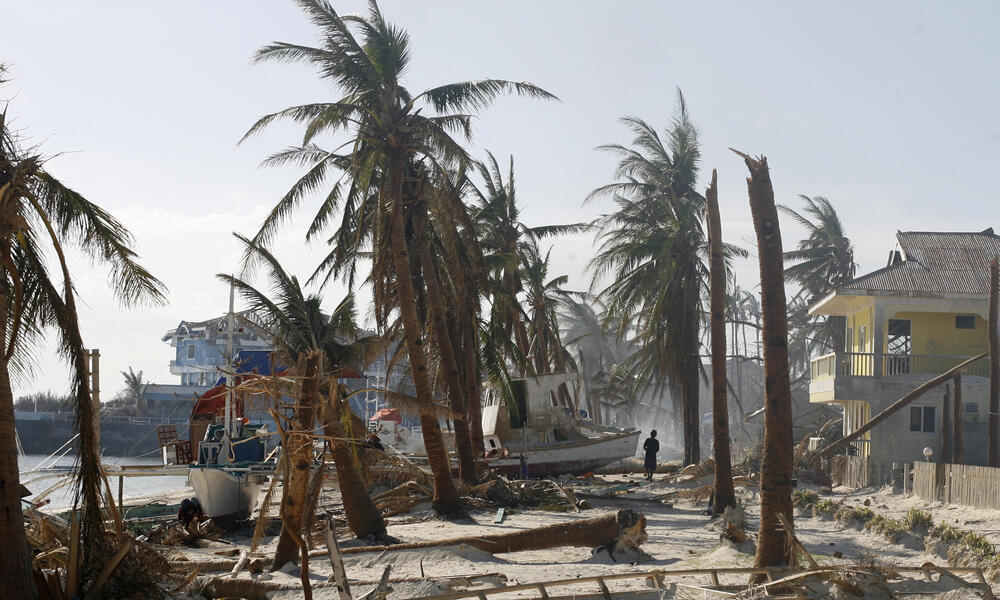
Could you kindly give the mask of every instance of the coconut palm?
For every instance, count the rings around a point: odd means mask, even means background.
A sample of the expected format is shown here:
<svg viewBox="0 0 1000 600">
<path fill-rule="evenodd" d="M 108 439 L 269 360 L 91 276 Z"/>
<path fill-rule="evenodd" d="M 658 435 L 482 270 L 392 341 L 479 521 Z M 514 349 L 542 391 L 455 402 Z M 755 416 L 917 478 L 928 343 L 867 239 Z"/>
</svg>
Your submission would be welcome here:
<svg viewBox="0 0 1000 600">
<path fill-rule="evenodd" d="M 100 465 L 95 416 L 83 353 L 85 347 L 79 326 L 73 282 L 65 254 L 67 248 L 78 249 L 109 270 L 108 287 L 125 306 L 164 301 L 164 286 L 138 263 L 130 232 L 110 214 L 58 180 L 47 170 L 44 157 L 34 149 L 24 149 L 6 125 L 5 113 L 0 113 L 0 339 L 4 343 L 0 351 L 0 538 L 9 543 L 0 557 L 0 576 L 10 597 L 33 598 L 37 596 L 23 530 L 11 380 L 31 374 L 35 352 L 47 330 L 53 331 L 59 340 L 58 351 L 71 365 L 73 399 L 80 433 L 78 462 L 77 500 L 83 508 L 82 527 L 84 555 L 81 597 L 108 557 L 113 541 L 105 535 L 100 496 Z M 134 555 L 130 555 L 115 576 L 139 573 Z M 115 593 L 106 587 L 104 593 Z"/>
<path fill-rule="evenodd" d="M 588 228 L 585 224 L 550 225 L 531 227 L 522 222 L 517 199 L 513 156 L 510 157 L 505 181 L 497 160 L 492 153 L 487 152 L 487 161 L 475 163 L 483 184 L 472 188 L 474 193 L 472 207 L 479 243 L 485 255 L 485 261 L 490 270 L 491 314 L 493 342 L 503 347 L 506 360 L 522 376 L 533 370 L 529 360 L 529 339 L 526 322 L 527 317 L 518 297 L 523 293 L 522 268 L 537 241 L 547 237 L 578 232 Z"/>
<path fill-rule="evenodd" d="M 784 253 L 786 278 L 799 283 L 801 287 L 800 292 L 793 297 L 792 304 L 798 303 L 802 316 L 796 320 L 806 327 L 806 332 L 793 327 L 793 339 L 803 340 L 802 354 L 806 363 L 815 353 L 842 350 L 846 323 L 846 317 L 824 317 L 812 318 L 807 315 L 808 306 L 834 289 L 852 280 L 857 270 L 852 242 L 846 235 L 840 216 L 826 197 L 799 195 L 805 205 L 801 213 L 783 205 L 778 208 L 806 229 L 807 236 L 798 242 L 796 249 Z"/>
<path fill-rule="evenodd" d="M 265 291 L 242 279 L 222 274 L 217 276 L 233 286 L 248 304 L 247 319 L 256 327 L 272 334 L 280 355 L 287 364 L 299 365 L 309 354 L 319 353 L 318 366 L 312 367 L 314 380 L 321 383 L 326 375 L 336 379 L 356 375 L 372 342 L 369 338 L 358 340 L 353 296 L 347 295 L 329 315 L 322 308 L 322 299 L 319 295 L 305 292 L 297 277 L 288 274 L 271 252 L 243 236 L 236 234 L 245 249 L 265 266 L 269 290 Z M 333 385 L 330 394 L 331 406 L 321 406 L 319 384 L 303 386 L 300 402 L 301 425 L 307 432 L 314 428 L 313 413 L 319 412 L 331 438 L 330 451 L 335 463 L 346 517 L 353 533 L 358 537 L 385 536 L 386 528 L 380 512 L 372 500 L 358 471 L 350 445 L 343 441 L 345 436 L 339 424 L 341 407 L 338 396 L 339 386 Z M 279 567 L 294 557 L 296 548 L 291 534 L 285 530 L 286 519 L 273 563 Z M 300 509 L 306 505 L 303 498 L 297 501 Z M 307 521 L 298 514 L 300 524 Z"/>
<path fill-rule="evenodd" d="M 124 379 L 125 387 L 124 391 L 126 399 L 140 409 L 142 408 L 145 396 L 149 383 L 143 379 L 143 371 L 135 372 L 132 367 L 128 367 L 128 371 L 120 371 Z"/>
<path fill-rule="evenodd" d="M 790 525 L 793 521 L 791 491 L 793 468 L 793 443 L 791 397 L 788 355 L 788 334 L 784 278 L 782 270 L 783 256 L 779 222 L 766 157 L 754 158 L 737 152 L 744 160 L 751 176 L 747 179 L 749 200 L 758 245 L 763 323 L 765 385 L 765 425 L 760 485 L 761 493 L 761 509 L 755 567 L 769 567 L 790 564 L 791 554 L 779 516 L 784 515 Z"/>
<path fill-rule="evenodd" d="M 661 389 L 671 382 L 681 390 L 685 455 L 685 464 L 700 461 L 698 378 L 702 304 L 707 278 L 704 198 L 695 190 L 700 154 L 697 132 L 688 115 L 683 97 L 679 92 L 679 108 L 665 139 L 643 120 L 627 116 L 621 122 L 635 134 L 631 147 L 612 143 L 598 148 L 619 157 L 615 182 L 593 190 L 587 200 L 611 197 L 618 210 L 597 219 L 594 224 L 600 229 L 598 253 L 591 262 L 594 285 L 600 285 L 606 276 L 614 280 L 599 293 L 622 338 L 631 327 L 637 349 L 632 358 L 637 381 Z"/>
<path fill-rule="evenodd" d="M 388 314 L 387 305 L 397 306 L 418 401 L 425 407 L 420 414 L 425 444 L 435 483 L 433 506 L 442 515 L 460 511 L 458 495 L 451 477 L 447 453 L 439 432 L 417 299 L 411 232 L 407 227 L 410 214 L 413 182 L 404 178 L 414 163 L 426 159 L 429 168 L 436 169 L 447 162 L 468 160 L 453 134 L 470 135 L 470 112 L 484 108 L 502 93 L 513 93 L 538 98 L 554 97 L 532 84 L 492 79 L 446 84 L 413 95 L 403 84 L 411 58 L 410 40 L 405 30 L 386 22 L 375 1 L 370 2 L 368 16 L 340 16 L 326 0 L 297 0 L 323 37 L 320 47 L 278 42 L 259 49 L 256 61 L 302 62 L 317 69 L 320 77 L 336 83 L 343 95 L 336 100 L 291 107 L 260 118 L 246 134 L 252 135 L 279 119 L 290 119 L 306 126 L 302 146 L 275 156 L 272 162 L 298 162 L 311 165 L 307 172 L 273 208 L 253 241 L 265 244 L 305 195 L 328 185 L 329 189 L 309 229 L 310 235 L 321 231 L 339 210 L 342 214 L 334 254 L 323 266 L 328 276 L 344 276 L 353 281 L 363 247 L 371 250 L 373 278 L 392 288 L 393 299 L 376 292 L 376 313 Z M 320 134 L 347 134 L 346 153 L 325 152 L 311 143 Z M 339 170 L 343 175 L 329 186 L 328 175 Z"/>
</svg>

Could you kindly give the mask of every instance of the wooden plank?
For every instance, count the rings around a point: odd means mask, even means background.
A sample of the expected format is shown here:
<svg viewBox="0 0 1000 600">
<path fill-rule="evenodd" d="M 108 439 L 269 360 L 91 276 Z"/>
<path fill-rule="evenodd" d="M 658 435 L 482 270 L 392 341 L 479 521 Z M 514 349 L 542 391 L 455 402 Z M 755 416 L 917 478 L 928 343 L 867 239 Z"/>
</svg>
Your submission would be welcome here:
<svg viewBox="0 0 1000 600">
<path fill-rule="evenodd" d="M 327 545 L 327 549 L 333 572 L 333 576 L 336 583 L 340 600 L 352 600 L 349 583 L 336 539 L 333 516 L 330 512 L 327 512 L 326 527 L 325 536 Z"/>
</svg>

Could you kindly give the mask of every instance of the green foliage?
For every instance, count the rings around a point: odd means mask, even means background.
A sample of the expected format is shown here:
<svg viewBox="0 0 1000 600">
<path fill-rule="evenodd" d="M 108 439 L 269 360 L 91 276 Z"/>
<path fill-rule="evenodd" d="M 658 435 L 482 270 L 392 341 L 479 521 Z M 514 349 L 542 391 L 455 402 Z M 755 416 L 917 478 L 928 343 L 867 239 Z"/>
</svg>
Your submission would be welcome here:
<svg viewBox="0 0 1000 600">
<path fill-rule="evenodd" d="M 829 519 L 834 517 L 841 507 L 838 503 L 828 499 L 822 499 L 817 502 L 813 503 L 813 515 Z"/>
<path fill-rule="evenodd" d="M 962 539 L 962 531 L 944 522 L 942 522 L 930 530 L 929 535 L 940 539 L 946 542 L 956 541 Z"/>
<path fill-rule="evenodd" d="M 996 555 L 996 549 L 985 537 L 973 532 L 965 532 L 961 539 L 961 543 L 971 552 L 983 558 L 990 558 Z"/>
<path fill-rule="evenodd" d="M 863 525 L 867 525 L 869 521 L 876 517 L 875 513 L 867 507 L 854 507 L 842 506 L 834 515 L 837 521 L 847 524 L 854 522 L 859 522 Z"/>
<path fill-rule="evenodd" d="M 15 411 L 27 411 L 32 412 L 36 410 L 40 412 L 54 412 L 71 409 L 72 398 L 68 396 L 60 396 L 51 391 L 37 392 L 18 397 L 14 404 Z"/>
<path fill-rule="evenodd" d="M 865 527 L 867 530 L 884 535 L 887 539 L 893 542 L 897 541 L 908 529 L 906 521 L 888 518 L 881 515 L 875 515 L 866 522 Z"/>
<path fill-rule="evenodd" d="M 931 514 L 917 509 L 910 509 L 904 518 L 908 530 L 913 531 L 929 530 L 933 525 L 933 518 Z"/>
<path fill-rule="evenodd" d="M 820 501 L 820 497 L 818 493 L 812 490 L 804 489 L 798 489 L 793 492 L 792 496 L 793 506 L 806 507 L 811 505 L 815 505 Z"/>
</svg>

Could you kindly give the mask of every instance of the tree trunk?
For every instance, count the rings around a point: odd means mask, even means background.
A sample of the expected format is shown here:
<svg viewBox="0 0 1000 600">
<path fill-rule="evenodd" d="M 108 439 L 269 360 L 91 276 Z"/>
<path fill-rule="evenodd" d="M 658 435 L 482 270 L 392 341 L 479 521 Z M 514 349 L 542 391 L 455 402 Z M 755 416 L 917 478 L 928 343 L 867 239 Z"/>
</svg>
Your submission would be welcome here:
<svg viewBox="0 0 1000 600">
<path fill-rule="evenodd" d="M 689 336 L 689 347 L 687 351 L 687 367 L 682 375 L 682 405 L 685 446 L 685 464 L 698 464 L 700 460 L 700 432 L 699 377 L 700 363 L 697 334 Z"/>
<path fill-rule="evenodd" d="M 993 467 L 1000 467 L 1000 334 L 998 318 L 998 298 L 1000 298 L 1000 268 L 998 268 L 998 260 L 994 258 L 990 266 L 989 340 L 990 380 L 988 441 L 988 466 Z"/>
<path fill-rule="evenodd" d="M 495 554 L 571 546 L 594 548 L 610 544 L 636 549 L 647 539 L 645 515 L 629 510 L 620 511 L 591 518 L 508 533 L 444 539 L 384 546 L 363 546 L 340 549 L 343 555 L 362 553 L 427 548 L 465 544 Z"/>
<path fill-rule="evenodd" d="M 310 472 L 313 460 L 312 443 L 311 435 L 315 421 L 314 408 L 319 397 L 319 369 L 322 355 L 318 352 L 310 352 L 299 362 L 302 367 L 300 371 L 303 378 L 294 424 L 296 431 L 288 434 L 282 451 L 288 453 L 288 476 L 283 488 L 280 512 L 282 528 L 270 570 L 277 570 L 287 563 L 296 561 L 299 548 L 295 541 L 296 534 L 301 538 L 306 520 L 304 511 L 307 504 Z"/>
<path fill-rule="evenodd" d="M 732 477 L 730 439 L 728 418 L 726 352 L 727 345 L 725 316 L 726 300 L 726 269 L 723 253 L 721 221 L 717 196 L 717 173 L 713 170 L 711 184 L 706 193 L 710 250 L 710 295 L 713 413 L 713 437 L 715 468 L 713 513 L 720 514 L 728 507 L 736 507 L 736 499 Z"/>
<path fill-rule="evenodd" d="M 383 517 L 372 499 L 359 473 L 355 458 L 349 443 L 343 441 L 347 436 L 341 421 L 345 405 L 339 397 L 336 379 L 331 388 L 323 423 L 324 433 L 330 438 L 330 452 L 335 464 L 345 514 L 350 528 L 356 537 L 381 536 L 387 532 Z"/>
<path fill-rule="evenodd" d="M 436 266 L 430 251 L 431 241 L 426 235 L 426 206 L 419 206 L 414 219 L 415 234 L 427 296 L 428 309 L 431 326 L 437 341 L 442 370 L 449 395 L 450 405 L 454 413 L 453 419 L 456 451 L 459 461 L 459 473 L 462 480 L 469 483 L 475 483 L 477 479 L 474 454 L 469 429 L 465 396 L 466 390 L 462 384 L 452 340 L 452 334 L 446 320 L 445 304 Z"/>
<path fill-rule="evenodd" d="M 782 240 L 766 158 L 762 157 L 758 160 L 742 154 L 751 176 L 747 179 L 749 199 L 758 245 L 763 324 L 765 384 L 765 431 L 760 483 L 761 497 L 761 513 L 755 564 L 758 568 L 790 564 L 791 557 L 785 534 L 779 523 L 778 515 L 783 515 L 792 523 L 791 481 L 793 468 L 793 445 L 791 399 L 788 357 L 787 310 L 784 286 Z"/>
<path fill-rule="evenodd" d="M 479 351 L 476 336 L 474 315 L 469 315 L 468 320 L 463 326 L 467 397 L 467 405 L 469 417 L 471 443 L 474 450 L 480 458 L 484 456 L 485 449 L 482 422 L 482 409 L 480 385 L 479 358 Z"/>
<path fill-rule="evenodd" d="M 433 475 L 434 487 L 433 508 L 438 514 L 447 515 L 461 512 L 460 500 L 452 478 L 450 461 L 441 433 L 429 378 L 426 356 L 424 352 L 421 326 L 417 311 L 413 278 L 409 260 L 409 254 L 402 203 L 402 191 L 403 159 L 394 157 L 390 166 L 392 181 L 391 198 L 396 201 L 391 216 L 391 240 L 396 289 L 402 324 L 416 395 L 421 407 L 419 413 L 425 448 Z"/>
<path fill-rule="evenodd" d="M 0 539 L 5 541 L 4 551 L 0 553 L 0 579 L 11 597 L 31 599 L 38 597 L 33 577 L 29 552 L 23 522 L 21 506 L 18 458 L 15 437 L 15 424 L 13 402 L 8 362 L 0 362 Z"/>
</svg>

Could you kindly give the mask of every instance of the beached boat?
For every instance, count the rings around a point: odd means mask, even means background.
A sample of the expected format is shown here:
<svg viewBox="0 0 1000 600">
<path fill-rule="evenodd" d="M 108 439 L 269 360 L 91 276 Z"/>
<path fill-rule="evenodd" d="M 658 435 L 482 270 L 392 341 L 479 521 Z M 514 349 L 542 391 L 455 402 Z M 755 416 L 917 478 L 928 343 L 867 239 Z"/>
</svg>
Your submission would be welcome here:
<svg viewBox="0 0 1000 600">
<path fill-rule="evenodd" d="M 231 288 L 229 312 L 227 316 L 227 355 L 231 363 L 215 386 L 197 399 L 191 413 L 189 442 L 161 442 L 164 464 L 189 462 L 188 483 L 193 488 L 205 515 L 218 521 L 237 521 L 249 518 L 255 507 L 261 489 L 266 483 L 274 467 L 270 461 L 268 432 L 265 424 L 251 424 L 244 416 L 242 397 L 235 392 L 244 376 L 278 372 L 269 351 L 243 351 L 233 357 L 233 337 L 234 331 L 233 292 Z"/>
<path fill-rule="evenodd" d="M 560 373 L 511 380 L 512 404 L 494 394 L 489 395 L 481 412 L 487 465 L 502 473 L 513 476 L 541 476 L 559 474 L 582 474 L 625 458 L 635 455 L 640 431 L 597 426 L 587 421 L 579 420 L 579 413 L 567 401 L 567 395 L 558 393 L 560 386 L 566 384 L 569 388 L 577 377 L 576 373 Z"/>
</svg>

